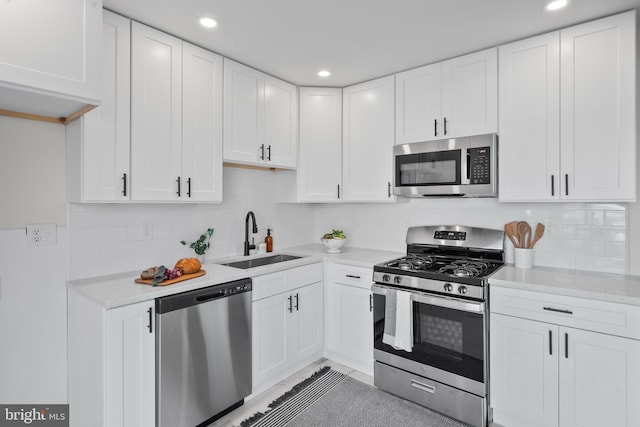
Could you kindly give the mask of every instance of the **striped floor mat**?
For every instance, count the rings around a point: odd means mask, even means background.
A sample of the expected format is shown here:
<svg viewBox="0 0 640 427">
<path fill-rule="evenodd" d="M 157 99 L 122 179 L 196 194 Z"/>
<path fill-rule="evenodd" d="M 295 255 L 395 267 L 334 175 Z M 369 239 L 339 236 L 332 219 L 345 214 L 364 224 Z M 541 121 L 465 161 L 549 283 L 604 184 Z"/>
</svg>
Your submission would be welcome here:
<svg viewBox="0 0 640 427">
<path fill-rule="evenodd" d="M 265 413 L 258 413 L 249 418 L 241 423 L 239 427 L 282 427 L 336 386 L 348 376 L 332 369 L 328 367 L 324 367 L 310 377 L 294 387 L 289 391 L 269 405 L 271 409 Z"/>
</svg>

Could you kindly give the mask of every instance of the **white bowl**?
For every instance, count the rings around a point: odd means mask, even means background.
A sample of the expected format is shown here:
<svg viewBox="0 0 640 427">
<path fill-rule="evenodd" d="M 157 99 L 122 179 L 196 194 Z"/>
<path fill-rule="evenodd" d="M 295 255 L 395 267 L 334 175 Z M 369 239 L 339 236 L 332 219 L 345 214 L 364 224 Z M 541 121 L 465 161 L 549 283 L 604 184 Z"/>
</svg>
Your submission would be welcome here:
<svg viewBox="0 0 640 427">
<path fill-rule="evenodd" d="M 322 241 L 323 245 L 327 248 L 326 252 L 329 253 L 338 253 L 342 252 L 340 248 L 345 244 L 346 239 L 322 239 Z"/>
</svg>

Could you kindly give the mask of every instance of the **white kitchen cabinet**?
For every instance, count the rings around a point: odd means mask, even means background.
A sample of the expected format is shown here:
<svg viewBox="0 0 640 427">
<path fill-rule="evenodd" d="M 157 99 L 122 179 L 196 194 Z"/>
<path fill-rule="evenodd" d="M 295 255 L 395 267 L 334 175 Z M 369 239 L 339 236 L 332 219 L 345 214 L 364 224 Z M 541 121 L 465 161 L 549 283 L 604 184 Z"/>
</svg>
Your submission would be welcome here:
<svg viewBox="0 0 640 427">
<path fill-rule="evenodd" d="M 372 294 L 371 290 L 373 271 L 369 268 L 356 267 L 342 264 L 327 263 L 327 269 L 325 291 L 325 353 L 327 357 L 340 363 L 368 374 L 373 375 L 373 317 Z"/>
<path fill-rule="evenodd" d="M 494 422 L 504 426 L 585 427 L 608 425 L 627 427 L 640 425 L 640 409 L 637 404 L 640 398 L 640 343 L 637 322 L 640 310 L 634 306 L 497 287 L 491 289 L 490 338 L 490 367 L 491 403 Z"/>
<path fill-rule="evenodd" d="M 322 263 L 316 263 L 253 278 L 252 307 L 252 359 L 253 393 L 260 392 L 317 359 L 321 356 L 324 343 L 323 326 L 323 300 Z"/>
<path fill-rule="evenodd" d="M 300 119 L 299 166 L 297 170 L 298 200 L 304 202 L 328 202 L 340 200 L 340 189 L 342 182 L 342 89 L 332 88 L 318 88 L 304 87 L 299 90 Z"/>
<path fill-rule="evenodd" d="M 222 58 L 218 55 L 191 45 L 174 37 L 133 21 L 132 27 L 131 110 L 131 170 L 132 201 L 167 201 L 218 202 L 222 200 L 222 156 L 221 152 L 222 100 Z"/>
<path fill-rule="evenodd" d="M 225 58 L 224 63 L 224 160 L 231 163 L 257 165 L 269 167 L 295 168 L 297 160 L 297 90 L 295 86 L 266 75 L 259 71 Z"/>
<path fill-rule="evenodd" d="M 72 202 L 102 202 L 125 201 L 130 199 L 130 61 L 130 20 L 121 16 L 105 10 L 103 20 L 102 63 L 102 104 L 66 126 L 67 159 L 67 199 Z"/>
<path fill-rule="evenodd" d="M 500 187 L 500 201 L 632 201 L 636 200 L 635 81 L 635 11 L 630 11 L 500 47 Z M 526 153 L 526 161 L 522 161 L 522 153 Z"/>
<path fill-rule="evenodd" d="M 0 5 L 0 38 L 5 41 L 0 53 L 0 109 L 46 116 L 53 119 L 70 116 L 86 104 L 99 105 L 101 97 L 101 58 L 102 0 L 62 0 L 54 2 L 43 0 L 27 1 L 7 1 Z"/>
<path fill-rule="evenodd" d="M 68 291 L 69 404 L 74 408 L 70 426 L 104 425 L 110 427 L 123 427 L 128 426 L 155 427 L 155 342 L 154 301 L 148 301 L 107 310 L 74 291 Z"/>
<path fill-rule="evenodd" d="M 396 201 L 391 189 L 392 177 L 392 151 L 394 143 L 394 75 L 343 88 L 343 141 L 342 172 L 343 192 L 341 196 L 344 201 Z"/>
<path fill-rule="evenodd" d="M 497 132 L 497 99 L 498 95 L 497 84 L 497 50 L 492 48 L 396 74 L 396 144 L 400 144 L 484 134 Z"/>
</svg>

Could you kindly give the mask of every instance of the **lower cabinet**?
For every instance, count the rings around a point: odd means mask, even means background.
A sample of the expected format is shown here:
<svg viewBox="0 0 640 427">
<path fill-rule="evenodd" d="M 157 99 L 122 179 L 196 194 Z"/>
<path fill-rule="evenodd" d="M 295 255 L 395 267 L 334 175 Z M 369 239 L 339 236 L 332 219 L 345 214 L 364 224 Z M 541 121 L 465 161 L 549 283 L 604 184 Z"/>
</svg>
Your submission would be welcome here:
<svg viewBox="0 0 640 427">
<path fill-rule="evenodd" d="M 492 305 L 490 318 L 490 405 L 493 410 L 493 421 L 503 426 L 585 427 L 608 426 L 630 427 L 640 425 L 640 342 L 637 338 L 634 324 L 640 307 L 635 307 L 603 302 L 599 309 L 597 302 L 528 292 L 520 298 L 509 289 L 504 296 L 501 288 L 497 290 L 498 304 L 494 304 L 496 290 L 492 290 Z M 622 325 L 629 322 L 631 338 L 591 331 L 587 329 L 605 329 L 618 323 Z M 508 310 L 509 315 L 499 314 Z"/>
<path fill-rule="evenodd" d="M 252 345 L 253 393 L 260 392 L 322 356 L 323 342 L 323 297 L 322 264 L 319 263 L 254 278 L 253 288 L 252 321 Z M 276 294 L 265 293 L 265 289 L 271 288 Z"/>
<path fill-rule="evenodd" d="M 328 264 L 326 276 L 328 280 L 325 289 L 325 353 L 327 357 L 340 363 L 373 376 L 373 320 L 371 287 L 373 271 L 369 268 L 356 267 L 340 264 Z"/>
</svg>

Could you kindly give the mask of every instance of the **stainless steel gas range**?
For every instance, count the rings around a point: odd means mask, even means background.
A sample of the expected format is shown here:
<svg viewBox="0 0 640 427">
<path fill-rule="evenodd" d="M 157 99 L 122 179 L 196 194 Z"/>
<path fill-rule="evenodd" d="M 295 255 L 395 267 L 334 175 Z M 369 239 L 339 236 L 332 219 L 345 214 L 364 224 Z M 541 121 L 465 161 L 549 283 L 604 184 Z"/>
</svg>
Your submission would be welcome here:
<svg viewBox="0 0 640 427">
<path fill-rule="evenodd" d="M 374 302 L 374 383 L 379 388 L 425 406 L 473 426 L 482 427 L 487 426 L 487 404 L 488 350 L 486 294 L 489 276 L 502 267 L 504 262 L 503 231 L 490 229 L 459 226 L 420 226 L 407 229 L 407 256 L 374 266 L 374 283 L 372 287 Z"/>
</svg>

